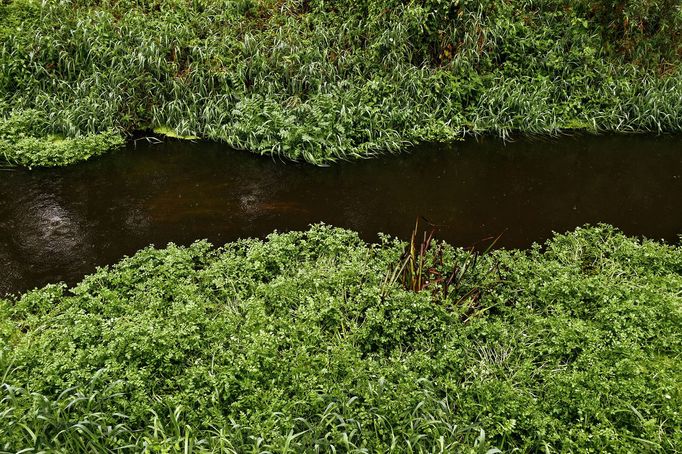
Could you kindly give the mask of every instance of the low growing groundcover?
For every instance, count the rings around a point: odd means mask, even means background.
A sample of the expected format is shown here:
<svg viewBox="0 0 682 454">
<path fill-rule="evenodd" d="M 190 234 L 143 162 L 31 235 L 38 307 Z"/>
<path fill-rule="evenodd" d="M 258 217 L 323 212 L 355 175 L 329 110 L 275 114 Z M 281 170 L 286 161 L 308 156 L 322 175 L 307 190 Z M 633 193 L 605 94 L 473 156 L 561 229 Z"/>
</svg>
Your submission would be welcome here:
<svg viewBox="0 0 682 454">
<path fill-rule="evenodd" d="M 432 249 L 424 259 L 437 273 L 459 268 L 457 283 L 445 294 L 437 280 L 419 293 L 406 289 L 399 276 L 404 243 L 384 236 L 378 244 L 366 244 L 353 232 L 317 224 L 304 232 L 274 233 L 265 240 L 239 240 L 217 249 L 202 240 L 188 247 L 147 248 L 111 267 L 99 270 L 71 289 L 55 284 L 0 301 L 1 374 L 0 427 L 2 451 L 106 452 L 111 450 L 161 452 L 509 452 L 513 450 L 551 452 L 677 452 L 682 445 L 682 247 L 627 237 L 610 226 L 584 227 L 527 250 L 495 251 L 479 256 L 474 266 L 468 252 L 445 245 Z"/>
<path fill-rule="evenodd" d="M 464 135 L 488 133 L 507 137 L 510 133 L 555 134 L 568 130 L 670 133 L 682 131 L 682 12 L 677 0 L 336 0 L 6 0 L 0 1 L 0 160 L 29 167 L 67 165 L 119 147 L 132 132 L 154 130 L 174 137 L 197 137 L 224 142 L 238 149 L 320 164 L 399 151 L 414 143 L 456 140 Z"/>
</svg>

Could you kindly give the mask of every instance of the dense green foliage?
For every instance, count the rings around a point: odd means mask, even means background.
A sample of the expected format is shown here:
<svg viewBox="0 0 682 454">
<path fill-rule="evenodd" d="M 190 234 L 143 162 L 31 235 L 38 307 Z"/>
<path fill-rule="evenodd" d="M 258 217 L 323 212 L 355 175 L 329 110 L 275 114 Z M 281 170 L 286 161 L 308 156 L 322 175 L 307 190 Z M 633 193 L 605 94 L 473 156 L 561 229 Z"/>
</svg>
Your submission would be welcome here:
<svg viewBox="0 0 682 454">
<path fill-rule="evenodd" d="M 142 129 L 162 128 L 175 134 L 223 141 L 237 148 L 319 163 L 399 151 L 411 142 L 453 140 L 467 133 L 555 133 L 569 128 L 596 131 L 680 131 L 682 127 L 682 14 L 679 1 L 673 0 L 240 0 L 67 0 L 57 1 L 5 0 L 0 3 L 0 124 L 35 111 L 45 122 L 35 129 L 36 139 L 25 145 L 23 136 L 3 138 L 2 150 L 18 143 L 19 152 L 4 152 L 7 159 L 28 165 L 36 152 L 35 165 L 63 163 L 92 155 L 114 145 L 110 137 L 90 143 L 81 157 L 78 142 L 54 148 L 50 135 L 73 138 L 115 131 L 120 134 Z M 49 154 L 64 154 L 47 160 Z"/>
<path fill-rule="evenodd" d="M 123 144 L 123 138 L 115 131 L 111 130 L 100 133 L 70 138 L 52 135 L 45 132 L 41 135 L 40 131 L 47 131 L 45 119 L 35 110 L 30 110 L 13 115 L 6 119 L 0 119 L 0 158 L 8 163 L 30 167 L 35 166 L 59 166 L 87 159 Z"/>
<path fill-rule="evenodd" d="M 71 290 L 56 284 L 0 303 L 2 393 L 0 416 L 3 450 L 13 452 L 22 449 L 101 452 L 122 446 L 131 451 L 316 452 L 494 452 L 517 449 L 547 452 L 674 452 L 682 450 L 682 247 L 628 238 L 608 226 L 580 229 L 527 251 L 498 251 L 481 257 L 483 265 L 445 298 L 428 289 L 414 293 L 388 278 L 400 258 L 405 245 L 385 237 L 379 245 L 367 245 L 351 232 L 317 225 L 304 233 L 272 234 L 266 241 L 242 240 L 216 250 L 203 241 L 188 247 L 148 248 L 110 268 L 99 270 Z M 444 268 L 467 260 L 467 252 L 443 246 Z M 476 303 L 458 298 L 472 287 L 484 285 L 488 289 Z"/>
</svg>

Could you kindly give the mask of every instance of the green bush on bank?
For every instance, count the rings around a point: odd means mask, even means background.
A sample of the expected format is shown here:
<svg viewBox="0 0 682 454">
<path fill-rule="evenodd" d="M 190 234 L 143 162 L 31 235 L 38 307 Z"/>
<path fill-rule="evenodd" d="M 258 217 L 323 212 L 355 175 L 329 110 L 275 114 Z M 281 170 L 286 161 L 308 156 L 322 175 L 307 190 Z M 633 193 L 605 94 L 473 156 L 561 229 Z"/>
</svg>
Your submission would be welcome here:
<svg viewBox="0 0 682 454">
<path fill-rule="evenodd" d="M 585 1 L 581 0 L 528 0 L 509 2 L 497 0 L 360 0 L 356 1 L 298 0 L 160 0 L 152 2 L 76 0 L 53 2 L 6 0 L 0 3 L 0 114 L 37 110 L 48 124 L 29 149 L 43 152 L 34 165 L 51 165 L 43 156 L 63 153 L 52 146 L 49 136 L 79 137 L 111 130 L 126 134 L 134 130 L 163 128 L 179 136 L 198 136 L 262 154 L 273 154 L 317 164 L 399 151 L 413 142 L 454 140 L 468 133 L 556 133 L 563 130 L 676 132 L 682 129 L 682 79 L 680 71 L 682 12 L 678 1 L 664 0 Z M 77 153 L 53 158 L 54 163 L 79 160 Z M 4 147 L 16 146 L 20 138 L 10 138 Z M 26 151 L 24 165 L 35 151 Z"/>
<path fill-rule="evenodd" d="M 682 248 L 629 238 L 608 226 L 582 228 L 527 251 L 499 251 L 483 256 L 480 271 L 497 262 L 499 273 L 478 272 L 468 275 L 461 289 L 500 279 L 478 302 L 475 311 L 453 291 L 445 300 L 429 291 L 411 292 L 387 279 L 405 245 L 385 237 L 379 245 L 367 245 L 354 232 L 315 225 L 309 231 L 270 235 L 266 241 L 241 240 L 217 249 L 202 241 L 188 247 L 150 248 L 87 277 L 71 290 L 55 284 L 0 302 L 1 448 L 12 453 L 21 449 L 102 452 L 119 448 L 135 452 L 331 452 L 490 452 L 519 450 L 551 452 L 674 452 L 682 449 L 682 294 Z M 446 267 L 462 259 L 467 253 L 445 246 Z"/>
<path fill-rule="evenodd" d="M 100 133 L 71 137 L 56 136 L 47 133 L 39 134 L 47 129 L 47 121 L 35 109 L 18 113 L 14 112 L 7 118 L 0 118 L 0 159 L 11 165 L 19 165 L 29 167 L 37 166 L 48 167 L 67 165 L 77 161 L 82 161 L 124 145 L 124 140 L 120 133 L 110 130 Z"/>
</svg>

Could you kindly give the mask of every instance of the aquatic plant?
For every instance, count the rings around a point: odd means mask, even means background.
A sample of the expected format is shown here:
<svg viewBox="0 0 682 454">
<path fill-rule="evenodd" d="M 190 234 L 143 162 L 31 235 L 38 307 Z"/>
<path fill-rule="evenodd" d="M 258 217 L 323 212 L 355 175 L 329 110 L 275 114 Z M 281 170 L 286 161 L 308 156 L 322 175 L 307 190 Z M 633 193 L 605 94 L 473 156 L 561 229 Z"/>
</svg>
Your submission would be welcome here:
<svg viewBox="0 0 682 454">
<path fill-rule="evenodd" d="M 682 449 L 682 392 L 679 385 L 682 343 L 682 247 L 629 238 L 609 226 L 581 228 L 526 251 L 494 251 L 479 256 L 480 271 L 499 262 L 500 282 L 481 294 L 479 305 L 486 310 L 463 320 L 468 307 L 447 304 L 441 293 L 406 290 L 399 280 L 385 287 L 385 271 L 399 261 L 407 244 L 386 236 L 376 245 L 365 244 L 354 232 L 317 225 L 307 231 L 270 235 L 267 240 L 241 240 L 217 249 L 202 241 L 186 247 L 147 248 L 111 267 L 102 268 L 71 289 L 56 284 L 0 301 L 0 451 L 127 452 L 485 452 L 511 451 L 576 452 L 674 452 Z M 443 264 L 450 270 L 467 251 L 443 245 Z M 466 272 L 462 286 L 479 287 L 499 276 Z"/>
<path fill-rule="evenodd" d="M 515 132 L 555 134 L 565 130 L 674 132 L 682 130 L 682 78 L 680 72 L 682 14 L 672 0 L 622 1 L 615 10 L 610 3 L 554 0 L 512 2 L 427 0 L 423 1 L 372 0 L 347 2 L 287 0 L 219 1 L 80 1 L 40 2 L 13 0 L 0 3 L 0 118 L 31 110 L 39 112 L 44 125 L 32 132 L 37 140 L 22 155 L 21 164 L 30 164 L 30 156 L 37 151 L 36 166 L 79 160 L 81 155 L 52 148 L 50 136 L 73 138 L 113 131 L 123 136 L 133 131 L 165 128 L 180 137 L 198 137 L 226 142 L 232 147 L 319 164 L 403 150 L 407 145 L 425 141 L 454 141 L 466 134 L 494 133 L 506 137 Z M 11 136 L 4 149 L 14 147 L 21 137 Z"/>
<path fill-rule="evenodd" d="M 486 255 L 495 245 L 500 237 L 493 240 L 483 252 L 479 251 L 473 247 L 468 250 L 459 251 L 455 258 L 445 259 L 447 246 L 442 243 L 433 247 L 438 228 L 423 218 L 417 218 L 408 244 L 399 261 L 387 275 L 385 285 L 389 286 L 393 284 L 399 279 L 405 289 L 415 292 L 419 292 L 428 288 L 440 299 L 447 301 L 451 290 L 455 293 L 456 297 L 454 304 L 459 305 L 465 301 L 474 306 L 483 294 L 484 287 L 480 285 L 474 286 L 461 292 L 463 283 L 469 279 L 480 283 L 485 281 L 487 276 L 494 272 L 498 272 L 498 263 L 492 262 L 485 271 L 477 268 L 481 254 Z M 430 227 L 426 229 L 420 229 L 420 219 Z M 445 264 L 445 261 L 454 262 L 449 269 Z M 471 278 L 471 274 L 476 274 L 476 278 Z M 422 239 L 418 240 L 421 234 Z"/>
</svg>

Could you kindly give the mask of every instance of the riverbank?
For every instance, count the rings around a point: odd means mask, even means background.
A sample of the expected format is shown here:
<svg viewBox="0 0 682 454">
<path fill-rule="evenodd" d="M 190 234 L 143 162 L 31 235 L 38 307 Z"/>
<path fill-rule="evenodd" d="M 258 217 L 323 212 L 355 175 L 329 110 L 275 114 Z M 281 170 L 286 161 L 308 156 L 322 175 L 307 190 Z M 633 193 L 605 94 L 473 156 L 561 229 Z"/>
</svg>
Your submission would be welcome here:
<svg viewBox="0 0 682 454">
<path fill-rule="evenodd" d="M 496 251 L 473 259 L 466 251 L 432 245 L 422 272 L 432 283 L 417 293 L 419 272 L 410 274 L 410 254 L 401 258 L 406 244 L 387 238 L 379 245 L 366 245 L 354 232 L 317 225 L 304 232 L 271 235 L 266 241 L 242 240 L 217 249 L 202 241 L 188 247 L 148 248 L 110 268 L 100 270 L 70 290 L 55 284 L 0 303 L 0 369 L 4 371 L 0 414 L 1 450 L 13 452 L 24 448 L 103 452 L 124 446 L 134 451 L 194 450 L 245 451 L 387 451 L 486 452 L 490 449 L 533 451 L 676 451 L 682 447 L 682 394 L 679 386 L 682 314 L 682 248 L 625 237 L 609 226 L 581 228 L 526 251 Z M 427 270 L 431 263 L 443 278 Z"/>
<path fill-rule="evenodd" d="M 224 142 L 235 148 L 318 164 L 399 152 L 409 145 L 426 141 L 450 142 L 469 134 L 555 134 L 563 131 L 674 132 L 682 131 L 681 16 L 674 2 L 624 2 L 620 9 L 610 3 L 577 1 L 469 2 L 367 0 L 354 2 L 283 0 L 189 2 L 166 0 L 152 3 L 95 1 L 43 2 L 16 0 L 0 3 L 0 157 L 9 163 L 25 166 L 67 165 L 115 149 L 132 131 L 155 130 L 174 136 L 195 137 Z"/>
</svg>

